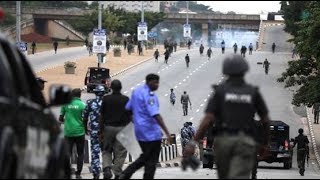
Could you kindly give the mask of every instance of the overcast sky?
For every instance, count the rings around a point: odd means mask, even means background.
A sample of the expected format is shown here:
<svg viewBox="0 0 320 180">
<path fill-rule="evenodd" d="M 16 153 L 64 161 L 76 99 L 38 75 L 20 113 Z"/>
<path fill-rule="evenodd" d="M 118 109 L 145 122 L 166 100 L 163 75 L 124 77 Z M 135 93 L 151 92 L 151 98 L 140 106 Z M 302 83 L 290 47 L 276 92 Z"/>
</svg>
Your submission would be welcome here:
<svg viewBox="0 0 320 180">
<path fill-rule="evenodd" d="M 269 12 L 276 12 L 281 9 L 280 8 L 280 1 L 198 1 L 197 0 L 198 4 L 202 4 L 210 6 L 214 11 L 218 11 L 223 12 L 233 11 L 237 13 L 248 14 L 259 14 L 262 12 L 260 11 Z"/>
</svg>

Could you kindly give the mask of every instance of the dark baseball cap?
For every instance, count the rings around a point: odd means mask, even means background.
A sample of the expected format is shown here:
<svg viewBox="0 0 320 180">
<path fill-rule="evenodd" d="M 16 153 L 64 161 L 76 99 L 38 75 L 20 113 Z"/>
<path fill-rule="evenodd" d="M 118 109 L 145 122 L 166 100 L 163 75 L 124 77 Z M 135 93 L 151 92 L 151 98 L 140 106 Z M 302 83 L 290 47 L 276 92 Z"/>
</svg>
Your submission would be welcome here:
<svg viewBox="0 0 320 180">
<path fill-rule="evenodd" d="M 46 82 L 47 82 L 47 81 L 40 77 L 38 77 L 35 79 L 39 82 L 43 82 L 41 83 Z"/>
</svg>

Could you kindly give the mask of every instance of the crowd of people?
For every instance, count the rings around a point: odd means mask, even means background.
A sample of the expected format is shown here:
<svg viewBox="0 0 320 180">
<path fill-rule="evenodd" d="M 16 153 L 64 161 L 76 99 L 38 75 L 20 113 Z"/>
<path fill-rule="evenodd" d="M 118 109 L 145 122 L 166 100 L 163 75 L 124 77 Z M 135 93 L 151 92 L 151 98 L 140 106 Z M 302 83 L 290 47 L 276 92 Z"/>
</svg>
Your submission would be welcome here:
<svg viewBox="0 0 320 180">
<path fill-rule="evenodd" d="M 130 98 L 121 93 L 122 85 L 119 80 L 113 80 L 111 84 L 112 94 L 106 94 L 103 86 L 97 86 L 94 90 L 96 98 L 81 102 L 81 89 L 73 89 L 72 94 L 73 98 L 72 102 L 62 107 L 59 119 L 64 126 L 65 139 L 69 146 L 70 156 L 74 145 L 77 149 L 77 163 L 76 178 L 80 180 L 83 166 L 85 134 L 90 135 L 91 149 L 91 167 L 94 180 L 99 178 L 102 171 L 104 179 L 129 179 L 139 168 L 144 167 L 144 173 L 143 178 L 153 180 L 161 148 L 162 130 L 170 144 L 172 140 L 169 131 L 160 114 L 160 105 L 155 91 L 159 88 L 160 76 L 155 74 L 147 74 L 145 84 L 141 85 L 134 90 Z M 244 76 L 250 67 L 245 59 L 246 47 L 241 46 L 241 55 L 235 55 L 226 57 L 223 63 L 223 74 L 227 76 L 227 80 L 216 87 L 213 95 L 208 102 L 205 114 L 197 130 L 191 122 L 184 122 L 183 126 L 180 131 L 181 137 L 183 161 L 189 163 L 193 160 L 186 160 L 194 157 L 195 149 L 208 129 L 214 124 L 217 129 L 214 144 L 219 178 L 249 178 L 256 164 L 256 157 L 258 149 L 261 156 L 266 156 L 269 134 L 269 111 L 258 88 L 246 83 Z M 126 148 L 116 138 L 117 134 L 131 122 L 134 124 L 135 135 L 143 153 L 123 171 L 122 167 L 128 153 Z M 259 114 L 263 128 L 263 139 L 259 148 L 252 132 L 253 124 L 252 120 L 255 113 Z M 182 106 L 183 116 L 188 116 L 188 109 L 192 104 L 189 96 L 185 90 L 179 99 Z M 296 137 L 294 146 L 298 143 L 298 149 L 309 143 L 303 134 L 299 129 L 300 136 Z M 165 44 L 166 49 L 164 58 L 166 64 L 174 48 L 174 43 Z M 175 107 L 176 97 L 174 89 L 170 89 L 170 104 Z M 304 172 L 304 160 L 298 158 L 301 176 Z M 243 163 L 243 166 L 230 170 L 231 165 L 236 163 Z M 160 54 L 157 48 L 153 55 L 157 63 Z M 184 60 L 189 68 L 190 57 L 187 53 Z M 268 69 L 270 64 L 266 58 L 262 66 Z M 226 53 L 224 40 L 221 44 L 222 54 Z M 212 50 L 209 46 L 207 53 L 208 59 L 211 58 Z M 252 42 L 248 47 L 250 56 L 253 50 Z M 199 50 L 203 57 L 204 47 L 201 43 Z M 237 54 L 237 44 L 233 44 L 234 54 Z M 315 112 L 319 113 L 320 106 L 315 106 Z M 100 153 L 102 153 L 102 167 L 100 167 Z M 300 151 L 301 156 L 306 152 Z M 226 115 L 229 111 L 234 113 Z M 317 118 L 314 123 L 319 123 Z M 234 151 L 240 152 L 234 155 Z"/>
</svg>

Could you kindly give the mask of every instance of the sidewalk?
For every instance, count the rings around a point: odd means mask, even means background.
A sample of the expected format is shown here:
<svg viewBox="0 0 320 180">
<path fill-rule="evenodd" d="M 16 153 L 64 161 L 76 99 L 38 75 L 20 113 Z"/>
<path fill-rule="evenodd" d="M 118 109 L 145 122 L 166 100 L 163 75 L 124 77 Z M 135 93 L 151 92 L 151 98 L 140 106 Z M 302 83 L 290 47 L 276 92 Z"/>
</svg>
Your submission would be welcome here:
<svg viewBox="0 0 320 180">
<path fill-rule="evenodd" d="M 311 138 L 310 146 L 308 147 L 313 150 L 315 157 L 316 160 L 319 166 L 320 166 L 320 158 L 319 154 L 320 150 L 320 124 L 314 124 L 314 114 L 312 112 L 312 108 L 307 108 L 306 106 L 307 110 L 307 114 L 308 124 L 310 132 Z"/>
</svg>

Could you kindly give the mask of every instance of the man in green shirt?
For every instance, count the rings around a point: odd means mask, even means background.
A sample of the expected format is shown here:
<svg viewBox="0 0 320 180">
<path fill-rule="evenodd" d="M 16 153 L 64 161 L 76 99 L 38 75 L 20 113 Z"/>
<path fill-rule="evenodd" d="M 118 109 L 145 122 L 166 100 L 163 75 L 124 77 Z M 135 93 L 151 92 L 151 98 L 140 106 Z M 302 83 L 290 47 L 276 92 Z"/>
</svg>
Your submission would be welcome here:
<svg viewBox="0 0 320 180">
<path fill-rule="evenodd" d="M 84 155 L 85 135 L 85 126 L 82 119 L 82 113 L 85 108 L 85 103 L 81 101 L 80 96 L 81 98 L 81 90 L 78 88 L 72 90 L 72 96 L 73 98 L 70 104 L 64 105 L 61 109 L 61 114 L 59 118 L 59 121 L 64 122 L 64 132 L 66 141 L 69 147 L 70 157 L 72 154 L 73 145 L 75 144 L 77 149 L 77 166 L 76 177 L 77 179 L 81 179 L 81 173 L 83 166 Z"/>
</svg>

